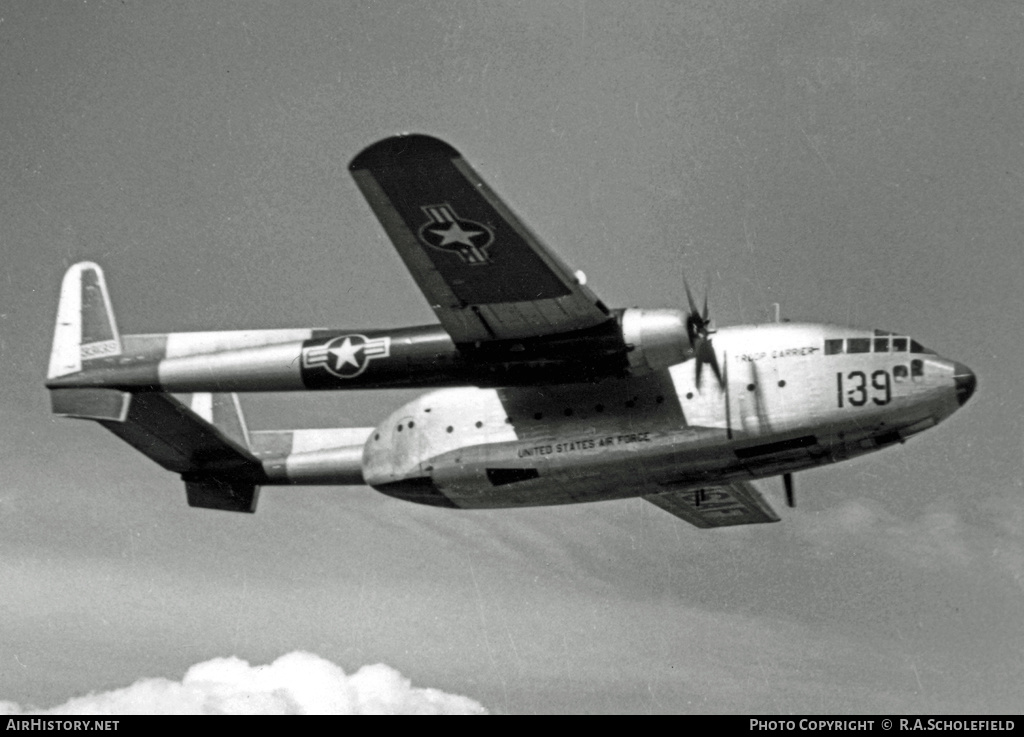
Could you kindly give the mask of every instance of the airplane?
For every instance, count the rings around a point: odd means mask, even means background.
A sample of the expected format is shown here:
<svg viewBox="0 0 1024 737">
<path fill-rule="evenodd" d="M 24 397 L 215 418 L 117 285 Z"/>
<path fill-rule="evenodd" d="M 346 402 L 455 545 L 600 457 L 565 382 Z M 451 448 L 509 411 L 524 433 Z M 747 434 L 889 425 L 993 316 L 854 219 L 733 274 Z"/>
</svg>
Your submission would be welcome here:
<svg viewBox="0 0 1024 737">
<path fill-rule="evenodd" d="M 63 279 L 47 382 L 54 414 L 95 421 L 185 481 L 187 502 L 194 507 L 254 513 L 261 487 L 279 485 L 367 485 L 386 495 L 433 506 L 463 509 L 527 507 L 640 497 L 699 528 L 774 522 L 780 519 L 752 481 L 782 475 L 788 506 L 794 506 L 794 473 L 900 444 L 954 414 L 975 392 L 977 378 L 966 365 L 940 356 L 905 334 L 824 324 L 781 322 L 713 328 L 706 297 L 700 308 L 685 281 L 686 309 L 609 309 L 592 291 L 583 272 L 571 269 L 518 218 L 452 145 L 427 135 L 402 133 L 372 144 L 351 160 L 349 171 L 439 320 L 439 324 L 385 329 L 284 329 L 152 334 L 120 334 L 102 268 L 91 261 L 72 265 Z M 412 388 L 431 390 L 395 410 L 374 427 L 249 431 L 236 394 L 240 392 Z"/>
</svg>

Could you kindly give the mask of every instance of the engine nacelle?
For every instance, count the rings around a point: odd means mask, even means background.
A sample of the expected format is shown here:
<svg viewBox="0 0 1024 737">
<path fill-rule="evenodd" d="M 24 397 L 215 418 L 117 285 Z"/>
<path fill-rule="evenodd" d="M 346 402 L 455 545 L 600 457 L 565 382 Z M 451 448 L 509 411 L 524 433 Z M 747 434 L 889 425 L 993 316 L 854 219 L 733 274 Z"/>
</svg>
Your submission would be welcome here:
<svg viewBox="0 0 1024 737">
<path fill-rule="evenodd" d="M 686 313 L 676 309 L 646 309 L 632 308 L 624 310 L 621 320 L 622 335 L 625 343 L 632 348 L 628 354 L 629 365 L 637 374 L 664 369 L 677 364 L 691 357 L 693 353 L 686 331 Z"/>
</svg>

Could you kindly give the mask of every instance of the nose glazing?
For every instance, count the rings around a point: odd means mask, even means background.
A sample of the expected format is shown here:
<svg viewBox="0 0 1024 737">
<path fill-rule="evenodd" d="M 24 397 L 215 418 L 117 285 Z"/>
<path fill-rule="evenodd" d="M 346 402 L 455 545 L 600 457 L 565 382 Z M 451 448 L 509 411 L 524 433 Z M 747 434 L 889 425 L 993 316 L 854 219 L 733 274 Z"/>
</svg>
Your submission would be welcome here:
<svg viewBox="0 0 1024 737">
<path fill-rule="evenodd" d="M 977 384 L 977 379 L 974 373 L 965 365 L 956 361 L 954 364 L 954 380 L 958 402 L 962 406 L 969 400 L 975 391 Z"/>
</svg>

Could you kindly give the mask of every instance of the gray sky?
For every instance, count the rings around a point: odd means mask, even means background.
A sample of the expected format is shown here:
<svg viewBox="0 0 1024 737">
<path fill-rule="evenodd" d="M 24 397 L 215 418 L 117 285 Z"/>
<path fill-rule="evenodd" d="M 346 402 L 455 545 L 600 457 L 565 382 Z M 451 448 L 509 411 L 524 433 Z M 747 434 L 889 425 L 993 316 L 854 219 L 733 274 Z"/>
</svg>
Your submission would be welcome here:
<svg viewBox="0 0 1024 737">
<path fill-rule="evenodd" d="M 45 707 L 154 676 L 179 681 L 191 665 L 221 656 L 263 663 L 302 649 L 353 671 L 382 661 L 419 685 L 467 696 L 495 712 L 1020 712 L 1024 704 L 1024 424 L 1020 397 L 1024 208 L 1024 9 L 1018 2 L 443 2 L 167 3 L 6 1 L 0 5 L 0 368 L 0 460 L 0 699 Z M 710 280 L 713 315 L 721 325 L 765 320 L 776 300 L 790 318 L 899 330 L 976 370 L 980 390 L 964 411 L 903 447 L 797 477 L 800 508 L 786 511 L 777 481 L 760 484 L 784 518 L 772 526 L 701 532 L 638 500 L 535 510 L 459 512 L 418 507 L 363 488 L 269 489 L 254 517 L 190 510 L 180 481 L 93 424 L 51 418 L 43 382 L 62 271 L 78 259 L 104 264 L 122 332 L 305 326 L 382 327 L 433 322 L 433 316 L 346 172 L 347 161 L 370 142 L 399 131 L 431 133 L 452 143 L 610 305 L 682 306 L 682 275 L 698 286 Z M 256 428 L 372 424 L 415 392 L 243 397 Z"/>
</svg>

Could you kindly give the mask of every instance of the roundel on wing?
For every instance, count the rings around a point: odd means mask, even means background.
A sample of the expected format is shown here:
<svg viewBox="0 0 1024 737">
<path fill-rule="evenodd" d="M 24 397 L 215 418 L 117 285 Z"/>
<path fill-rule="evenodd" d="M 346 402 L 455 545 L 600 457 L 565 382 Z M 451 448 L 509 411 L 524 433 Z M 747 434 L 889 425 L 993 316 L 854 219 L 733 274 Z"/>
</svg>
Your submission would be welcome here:
<svg viewBox="0 0 1024 737">
<path fill-rule="evenodd" d="M 425 244 L 435 249 L 458 255 L 464 264 L 481 265 L 490 261 L 487 251 L 494 239 L 492 231 L 485 225 L 459 217 L 451 206 L 447 203 L 421 207 L 429 220 L 420 227 L 418 237 Z"/>
</svg>

